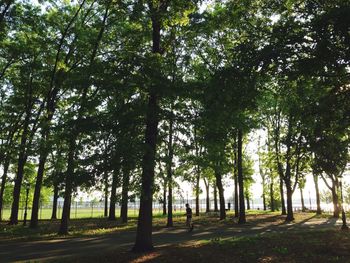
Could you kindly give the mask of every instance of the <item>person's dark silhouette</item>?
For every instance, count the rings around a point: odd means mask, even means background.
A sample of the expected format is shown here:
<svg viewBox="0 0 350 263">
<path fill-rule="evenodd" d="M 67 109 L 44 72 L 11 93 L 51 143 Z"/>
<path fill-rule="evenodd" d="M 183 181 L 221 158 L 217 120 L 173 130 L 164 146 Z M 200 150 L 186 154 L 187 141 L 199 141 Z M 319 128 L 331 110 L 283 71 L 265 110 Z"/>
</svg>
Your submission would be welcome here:
<svg viewBox="0 0 350 263">
<path fill-rule="evenodd" d="M 189 233 L 190 232 L 193 230 L 194 226 L 192 222 L 192 210 L 189 205 L 190 204 L 186 203 L 186 225 L 189 229 Z"/>
</svg>

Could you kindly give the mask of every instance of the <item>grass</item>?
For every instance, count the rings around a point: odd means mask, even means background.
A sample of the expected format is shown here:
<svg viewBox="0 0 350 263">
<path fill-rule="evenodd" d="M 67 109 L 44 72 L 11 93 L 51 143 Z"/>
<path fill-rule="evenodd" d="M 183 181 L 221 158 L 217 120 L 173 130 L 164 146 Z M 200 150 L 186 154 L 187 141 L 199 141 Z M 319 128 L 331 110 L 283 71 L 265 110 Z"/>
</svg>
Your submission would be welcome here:
<svg viewBox="0 0 350 263">
<path fill-rule="evenodd" d="M 90 218 L 96 218 L 103 217 L 104 215 L 104 208 L 81 208 L 75 209 L 75 207 L 72 207 L 71 212 L 71 218 L 73 219 Z M 50 208 L 44 208 L 39 210 L 39 219 L 46 220 L 51 219 L 52 209 Z M 8 208 L 3 210 L 3 218 L 6 219 L 10 218 L 10 212 L 11 212 L 10 208 Z M 138 216 L 138 210 L 136 209 L 129 209 L 129 215 L 134 217 Z M 24 210 L 20 208 L 19 215 L 19 220 L 23 220 L 24 216 Z M 29 209 L 27 213 L 27 219 L 29 219 L 30 221 L 31 215 L 31 209 Z M 63 209 L 58 209 L 58 217 L 60 218 L 62 210 Z M 120 211 L 118 208 L 116 211 L 116 216 L 119 217 L 120 215 Z M 154 213 L 159 214 L 159 210 Z"/>
<path fill-rule="evenodd" d="M 114 233 L 120 231 L 135 230 L 137 225 L 137 217 L 131 216 L 128 221 L 128 224 L 123 224 L 118 217 L 116 221 L 110 221 L 107 219 L 102 217 L 98 218 L 91 218 L 71 219 L 69 225 L 69 235 L 64 238 L 74 237 L 89 236 L 104 235 Z M 27 226 L 23 226 L 20 221 L 19 225 L 11 226 L 7 225 L 7 222 L 0 222 L 0 240 L 40 240 L 53 239 L 58 237 L 57 233 L 59 228 L 60 220 L 40 220 L 38 228 L 32 229 Z M 262 226 L 265 226 L 273 224 L 284 224 L 284 217 L 280 217 L 278 212 L 272 213 L 268 213 L 257 210 L 252 210 L 247 213 L 248 228 L 250 223 L 258 224 Z M 226 220 L 218 220 L 218 218 L 215 214 L 210 216 L 203 214 L 199 217 L 194 217 L 194 221 L 195 225 L 204 227 L 235 226 L 237 225 L 237 220 L 233 219 L 233 213 L 229 212 Z M 166 225 L 167 217 L 155 212 L 153 222 L 154 230 L 161 229 Z M 186 219 L 183 212 L 177 211 L 174 215 L 174 227 L 180 228 L 184 226 Z M 316 215 L 309 213 L 299 213 L 295 215 L 295 222 L 300 222 L 314 216 Z"/>
<path fill-rule="evenodd" d="M 134 263 L 147 262 L 234 262 L 277 262 L 291 263 L 304 262 L 350 262 L 350 232 L 344 232 L 337 230 L 316 230 L 314 231 L 304 231 L 288 233 L 268 234 L 262 236 L 244 237 L 234 238 L 223 240 L 218 239 L 214 240 L 206 240 L 201 242 L 178 245 L 173 245 L 161 247 L 150 253 L 134 254 L 125 249 L 120 249 L 93 256 L 86 257 L 82 256 L 59 260 L 54 260 L 54 262 L 114 262 L 117 257 L 119 262 L 130 262 Z"/>
<path fill-rule="evenodd" d="M 53 239 L 58 237 L 57 233 L 59 228 L 60 220 L 43 220 L 39 222 L 39 225 L 36 229 L 32 229 L 27 226 L 23 226 L 22 224 L 10 226 L 4 223 L 0 224 L 0 239 L 3 240 L 17 240 L 15 241 L 24 240 L 42 240 Z M 136 226 L 136 219 L 131 219 L 129 224 L 123 224 L 119 221 L 109 221 L 103 218 L 98 219 L 74 219 L 70 221 L 69 228 L 70 233 L 68 237 L 88 236 L 92 236 L 111 233 L 124 230 L 131 229 Z"/>
<path fill-rule="evenodd" d="M 69 225 L 69 237 L 92 236 L 114 233 L 118 231 L 132 230 L 136 228 L 137 222 L 137 217 L 130 216 L 126 225 L 122 223 L 118 217 L 116 221 L 111 221 L 106 218 L 101 217 L 97 218 L 87 218 L 71 219 Z M 58 237 L 57 233 L 59 228 L 60 220 L 40 220 L 39 223 L 38 228 L 32 229 L 27 226 L 23 226 L 22 221 L 17 225 L 10 226 L 5 222 L 0 222 L 0 240 L 41 240 L 57 238 Z M 166 217 L 159 213 L 155 213 L 153 222 L 155 229 L 163 227 L 166 223 Z M 185 225 L 185 219 L 182 212 L 176 212 L 174 215 L 174 223 L 180 225 Z"/>
<path fill-rule="evenodd" d="M 203 238 L 196 241 L 185 241 L 178 245 L 167 245 L 161 246 L 151 253 L 133 254 L 122 248 L 103 251 L 90 251 L 87 256 L 76 256 L 72 258 L 55 259 L 54 262 L 115 262 L 115 257 L 120 262 L 208 262 L 212 261 L 219 262 L 342 262 L 350 262 L 350 232 L 341 231 L 335 228 L 290 231 L 282 230 L 277 233 L 265 233 L 255 237 L 256 232 L 250 235 L 231 237 L 233 236 L 219 237 L 208 239 Z M 284 218 L 277 213 L 268 213 L 258 210 L 247 212 L 247 224 L 243 226 L 237 224 L 233 217 L 232 212 L 228 213 L 227 219 L 220 221 L 215 214 L 209 215 L 203 214 L 199 217 L 193 217 L 197 229 L 215 229 L 219 227 L 238 228 L 244 231 L 249 231 L 253 226 L 266 227 L 285 224 Z M 121 231 L 136 230 L 137 217 L 130 217 L 128 224 L 122 224 L 119 220 L 109 221 L 104 218 L 96 218 L 74 219 L 70 220 L 70 235 L 62 238 L 83 237 L 95 237 L 99 235 L 109 235 Z M 21 225 L 9 226 L 4 223 L 0 223 L 0 239 L 4 242 L 8 241 L 33 240 L 45 240 L 56 239 L 60 220 L 44 220 L 39 223 L 39 228 L 34 230 Z M 295 213 L 295 225 L 312 220 L 326 219 L 324 215 L 318 216 L 314 213 Z M 162 229 L 166 224 L 167 217 L 156 213 L 153 220 L 154 230 Z M 174 216 L 174 229 L 183 228 L 185 224 L 185 217 L 182 212 L 176 212 Z"/>
</svg>

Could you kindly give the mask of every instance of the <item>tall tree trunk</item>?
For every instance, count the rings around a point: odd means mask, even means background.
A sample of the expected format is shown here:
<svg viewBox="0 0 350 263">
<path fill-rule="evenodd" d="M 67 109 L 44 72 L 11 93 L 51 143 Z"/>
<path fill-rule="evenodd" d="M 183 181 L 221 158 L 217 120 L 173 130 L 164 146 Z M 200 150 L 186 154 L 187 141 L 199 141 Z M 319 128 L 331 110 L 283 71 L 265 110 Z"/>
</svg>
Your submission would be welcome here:
<svg viewBox="0 0 350 263">
<path fill-rule="evenodd" d="M 73 134 L 70 139 L 69 142 L 68 161 L 65 182 L 64 202 L 63 206 L 62 215 L 59 231 L 58 233 L 61 235 L 67 235 L 68 233 L 68 225 L 70 216 L 71 202 L 71 197 L 73 188 L 74 166 L 75 160 L 74 162 L 74 157 L 76 150 L 76 143 L 77 135 Z"/>
<path fill-rule="evenodd" d="M 284 194 L 283 184 L 283 180 L 282 176 L 279 177 L 280 183 L 280 195 L 281 203 L 282 213 L 280 214 L 284 215 L 287 215 L 285 203 Z"/>
<path fill-rule="evenodd" d="M 196 184 L 196 210 L 195 215 L 198 216 L 199 216 L 200 210 L 199 198 L 200 186 L 199 187 L 200 179 L 200 173 L 199 166 L 197 166 Z"/>
<path fill-rule="evenodd" d="M 216 180 L 214 186 L 213 184 L 214 192 L 214 211 L 217 212 L 219 211 L 218 206 L 217 191 L 217 184 Z"/>
<path fill-rule="evenodd" d="M 167 213 L 167 180 L 168 179 L 164 178 L 163 189 L 163 215 L 166 215 Z"/>
<path fill-rule="evenodd" d="M 28 123 L 26 124 L 22 135 L 20 147 L 20 151 L 18 160 L 17 171 L 13 193 L 13 200 L 11 209 L 11 213 L 10 220 L 9 224 L 12 225 L 18 224 L 18 212 L 19 208 L 20 194 L 24 172 L 24 168 L 27 160 L 26 147 L 27 138 L 28 132 L 29 119 L 25 121 Z"/>
<path fill-rule="evenodd" d="M 273 179 L 271 179 L 270 186 L 270 207 L 272 212 L 276 211 L 275 210 L 275 206 L 274 193 L 274 184 Z"/>
<path fill-rule="evenodd" d="M 173 227 L 173 213 L 172 215 L 173 209 L 172 201 L 173 197 L 172 195 L 173 177 L 172 167 L 173 165 L 173 129 L 174 121 L 173 117 L 172 106 L 171 107 L 171 114 L 169 122 L 169 131 L 168 150 L 167 171 L 168 192 L 168 210 L 167 223 L 167 227 Z"/>
<path fill-rule="evenodd" d="M 250 210 L 250 202 L 249 195 L 246 195 L 247 211 L 248 210 Z"/>
<path fill-rule="evenodd" d="M 152 91 L 149 97 L 148 109 L 146 119 L 146 126 L 145 143 L 146 147 L 142 163 L 142 180 L 140 204 L 136 240 L 133 249 L 134 252 L 139 252 L 153 250 L 152 235 L 152 207 L 153 197 L 154 175 L 154 171 L 156 148 L 156 142 L 158 130 L 158 119 L 157 115 L 158 109 L 158 100 L 154 91 Z"/>
<path fill-rule="evenodd" d="M 104 217 L 108 217 L 108 204 L 109 188 L 108 177 L 108 173 L 107 169 L 105 169 L 104 174 Z"/>
<path fill-rule="evenodd" d="M 238 165 L 237 146 L 237 133 L 235 133 L 234 140 L 234 144 L 233 148 L 234 154 L 234 192 L 234 217 L 237 218 L 239 217 L 239 206 L 238 187 Z"/>
<path fill-rule="evenodd" d="M 27 153 L 26 151 L 29 132 L 29 128 L 30 120 L 32 115 L 31 113 L 33 106 L 32 99 L 33 101 L 33 86 L 32 88 L 33 80 L 33 75 L 30 78 L 30 83 L 28 88 L 26 92 L 26 110 L 25 117 L 23 125 L 23 131 L 21 136 L 21 140 L 19 150 L 19 154 L 17 168 L 17 173 L 15 179 L 15 183 L 13 193 L 13 200 L 11 209 L 11 213 L 9 225 L 13 225 L 18 223 L 18 215 L 20 196 L 20 192 L 24 173 L 24 169 L 27 159 Z"/>
<path fill-rule="evenodd" d="M 287 215 L 284 197 L 284 191 L 283 187 L 284 173 L 282 164 L 280 158 L 279 138 L 280 134 L 280 131 L 279 122 L 276 128 L 275 126 L 274 135 L 275 139 L 274 139 L 275 157 L 276 155 L 277 168 L 279 176 L 280 184 L 280 195 L 282 211 L 282 215 Z"/>
<path fill-rule="evenodd" d="M 263 206 L 263 210 L 265 211 L 267 210 L 266 201 L 266 175 L 263 170 L 261 162 L 260 151 L 260 137 L 259 135 L 258 146 L 258 161 L 260 177 L 262 178 L 262 192 Z"/>
<path fill-rule="evenodd" d="M 51 219 L 57 219 L 57 211 L 58 195 L 59 192 L 58 183 L 56 183 L 55 182 L 54 187 L 53 203 Z"/>
<path fill-rule="evenodd" d="M 203 180 L 205 185 L 206 191 L 206 213 L 210 212 L 210 185 L 204 177 Z"/>
<path fill-rule="evenodd" d="M 313 170 L 313 177 L 315 188 L 316 196 L 317 210 L 316 212 L 319 216 L 322 212 L 320 203 L 320 197 L 318 181 L 318 176 Z"/>
<path fill-rule="evenodd" d="M 59 90 L 58 85 L 56 85 L 52 92 L 50 91 L 47 97 L 48 102 L 47 103 L 46 112 L 46 116 L 44 122 L 44 126 L 42 130 L 40 144 L 40 151 L 39 162 L 36 180 L 33 200 L 31 217 L 30 226 L 32 228 L 36 228 L 38 224 L 38 220 L 40 201 L 40 196 L 45 168 L 46 161 L 51 147 L 49 142 L 51 122 L 54 116 L 56 100 L 57 94 Z"/>
<path fill-rule="evenodd" d="M 216 183 L 216 185 L 218 189 L 219 193 L 220 211 L 220 220 L 222 220 L 226 218 L 225 203 L 224 195 L 224 191 L 222 183 L 222 177 L 220 172 L 219 171 L 215 171 Z"/>
<path fill-rule="evenodd" d="M 326 179 L 321 173 L 321 177 L 328 188 L 329 189 L 330 189 L 332 195 L 333 211 L 333 217 L 335 218 L 339 218 L 340 210 L 341 209 L 340 206 L 338 193 L 339 187 L 339 182 L 337 178 L 338 177 L 333 177 L 329 176 L 332 182 L 332 186 L 331 184 L 330 186 Z"/>
<path fill-rule="evenodd" d="M 8 170 L 10 165 L 10 158 L 8 157 L 6 157 L 4 162 L 3 169 L 3 173 L 1 185 L 0 194 L 0 221 L 2 221 L 3 217 L 2 219 L 3 202 L 3 198 L 6 185 L 7 179 Z"/>
<path fill-rule="evenodd" d="M 302 212 L 305 212 L 306 210 L 304 199 L 303 193 L 303 189 L 300 187 L 299 186 L 300 192 L 301 204 L 302 208 Z"/>
<path fill-rule="evenodd" d="M 290 179 L 287 178 L 285 181 L 286 188 L 287 194 L 287 214 L 286 221 L 288 221 L 289 222 L 294 220 L 293 209 L 292 201 L 292 197 L 293 193 Z"/>
<path fill-rule="evenodd" d="M 129 190 L 130 176 L 130 172 L 128 168 L 126 166 L 123 170 L 122 189 L 122 194 L 121 213 L 121 218 L 123 223 L 127 223 L 128 219 L 128 196 Z"/>
<path fill-rule="evenodd" d="M 238 185 L 238 175 L 239 174 L 235 175 L 234 184 L 234 211 L 235 209 L 234 217 L 237 218 L 239 217 L 239 199 L 238 190 L 239 192 Z"/>
<path fill-rule="evenodd" d="M 136 238 L 133 250 L 135 252 L 139 252 L 153 250 L 152 235 L 152 210 L 154 175 L 155 158 L 158 129 L 158 98 L 157 87 L 153 86 L 150 90 L 146 118 L 145 141 L 145 150 L 142 162 L 142 187 L 140 202 L 140 206 Z M 161 39 L 161 18 L 162 12 L 165 12 L 168 3 L 162 1 L 161 10 L 151 1 L 149 3 L 149 7 L 151 11 L 152 29 L 152 53 L 161 55 L 161 49 L 160 45 Z"/>
<path fill-rule="evenodd" d="M 38 224 L 38 220 L 40 201 L 40 196 L 46 161 L 47 160 L 48 152 L 48 146 L 49 128 L 50 123 L 53 116 L 53 111 L 49 111 L 47 112 L 51 112 L 49 117 L 47 117 L 45 128 L 43 128 L 42 134 L 42 138 L 40 144 L 40 153 L 38 169 L 37 175 L 32 206 L 32 209 L 30 225 L 31 228 L 36 228 Z"/>
<path fill-rule="evenodd" d="M 195 184 L 196 206 L 195 215 L 198 216 L 199 216 L 200 210 L 199 198 L 200 192 L 200 167 L 197 163 L 196 168 L 196 186 Z M 195 150 L 195 154 L 196 158 L 199 158 L 200 156 L 200 150 L 198 145 L 198 141 L 197 130 L 196 126 L 194 126 L 194 138 Z M 198 117 L 199 116 L 196 116 L 196 120 Z"/>
<path fill-rule="evenodd" d="M 267 209 L 266 200 L 265 189 L 266 185 L 265 187 L 266 183 L 264 177 L 263 180 L 263 191 L 262 195 L 263 203 L 263 210 L 266 211 Z"/>
<path fill-rule="evenodd" d="M 289 122 L 288 127 L 288 132 L 286 140 L 287 149 L 286 150 L 286 166 L 284 178 L 287 194 L 287 214 L 286 221 L 289 222 L 294 220 L 293 210 L 292 199 L 293 192 L 295 188 L 294 189 L 292 188 L 291 175 L 291 168 L 290 159 L 291 153 L 290 155 L 291 149 L 291 137 L 290 132 L 291 128 L 291 122 Z M 296 175 L 298 175 L 298 164 L 296 170 Z M 297 178 L 295 178 L 295 179 L 297 183 Z"/>
<path fill-rule="evenodd" d="M 338 193 L 338 184 L 337 186 L 336 182 L 333 182 L 331 193 L 332 193 L 333 210 L 333 217 L 335 218 L 339 218 L 340 212 L 339 198 Z"/>
<path fill-rule="evenodd" d="M 168 208 L 167 223 L 167 227 L 173 227 L 173 213 L 172 215 L 173 210 L 172 199 L 173 199 L 172 194 L 172 181 L 168 181 Z"/>
<path fill-rule="evenodd" d="M 237 149 L 237 163 L 238 175 L 239 195 L 239 219 L 237 223 L 242 224 L 246 223 L 245 204 L 244 195 L 244 189 L 243 170 L 242 161 L 243 149 L 242 151 L 243 137 L 242 130 L 240 129 L 238 130 Z"/>
<path fill-rule="evenodd" d="M 111 189 L 110 202 L 109 215 L 108 219 L 111 220 L 115 220 L 116 218 L 115 214 L 116 202 L 116 191 L 118 184 L 118 180 L 119 172 L 120 168 L 119 159 L 117 159 L 115 165 L 116 165 L 113 172 L 112 184 Z"/>
</svg>

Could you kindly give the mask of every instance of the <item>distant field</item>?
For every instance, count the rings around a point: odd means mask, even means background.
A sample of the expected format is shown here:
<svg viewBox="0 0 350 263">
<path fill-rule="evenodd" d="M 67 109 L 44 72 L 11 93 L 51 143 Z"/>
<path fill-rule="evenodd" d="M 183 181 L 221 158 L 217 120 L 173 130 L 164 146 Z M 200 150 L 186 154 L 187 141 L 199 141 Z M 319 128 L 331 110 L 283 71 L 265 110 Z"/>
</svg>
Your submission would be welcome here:
<svg viewBox="0 0 350 263">
<path fill-rule="evenodd" d="M 73 219 L 78 218 L 76 219 L 85 218 L 99 218 L 104 216 L 104 209 L 99 207 L 100 208 L 78 208 L 72 207 L 71 210 L 71 218 Z M 44 208 L 39 210 L 39 219 L 51 219 L 52 209 L 50 208 Z M 129 208 L 128 212 L 128 216 L 131 217 L 137 217 L 138 215 L 138 209 L 130 208 Z M 3 210 L 3 220 L 8 220 L 10 217 L 10 208 L 7 208 Z M 162 211 L 158 209 L 154 209 L 153 211 L 153 215 L 155 216 L 162 215 Z M 19 220 L 23 220 L 24 216 L 24 210 L 20 208 L 19 215 Z M 61 208 L 56 211 L 58 212 L 57 213 L 58 219 L 61 219 L 62 210 Z M 31 209 L 29 209 L 27 215 L 27 220 L 31 218 Z M 116 217 L 120 216 L 120 208 L 116 209 Z M 179 211 L 178 209 L 178 213 L 183 213 L 185 212 Z"/>
</svg>

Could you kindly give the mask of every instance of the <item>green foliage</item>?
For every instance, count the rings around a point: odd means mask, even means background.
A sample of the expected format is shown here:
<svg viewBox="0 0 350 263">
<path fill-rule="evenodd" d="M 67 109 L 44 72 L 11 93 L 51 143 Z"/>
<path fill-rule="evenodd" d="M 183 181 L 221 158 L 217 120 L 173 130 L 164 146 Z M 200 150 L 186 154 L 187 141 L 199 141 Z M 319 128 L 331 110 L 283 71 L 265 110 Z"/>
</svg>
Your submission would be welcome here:
<svg viewBox="0 0 350 263">
<path fill-rule="evenodd" d="M 302 3 L 286 0 L 277 2 L 252 0 L 238 1 L 213 1 L 208 6 L 197 0 L 155 1 L 92 1 L 51 1 L 42 2 L 20 1 L 1 5 L 0 36 L 0 164 L 2 168 L 8 161 L 11 167 L 3 196 L 6 205 L 10 202 L 20 156 L 24 157 L 25 168 L 21 192 L 21 203 L 25 197 L 25 184 L 30 183 L 30 201 L 37 177 L 39 160 L 47 155 L 41 201 L 48 202 L 54 185 L 59 187 L 61 197 L 68 183 L 72 184 L 73 192 L 111 189 L 113 173 L 119 199 L 123 173 L 128 173 L 130 184 L 129 199 L 138 199 L 142 190 L 142 167 L 153 164 L 143 159 L 146 149 L 145 139 L 147 115 L 154 114 L 159 122 L 157 133 L 149 136 L 157 139 L 155 195 L 161 190 L 166 179 L 166 166 L 169 162 L 169 145 L 170 121 L 173 117 L 173 160 L 170 167 L 174 177 L 173 186 L 178 189 L 180 180 L 196 184 L 198 175 L 212 185 L 216 176 L 225 177 L 233 173 L 235 163 L 232 156 L 237 130 L 242 130 L 246 137 L 257 130 L 264 132 L 267 139 L 259 150 L 260 172 L 268 186 L 273 183 L 273 198 L 279 203 L 279 178 L 301 187 L 305 186 L 305 176 L 311 169 L 335 183 L 339 181 L 349 160 L 350 99 L 349 84 L 349 2 L 344 0 L 328 1 L 306 1 Z M 249 197 L 254 174 L 252 157 L 245 153 L 242 164 L 246 193 Z M 161 27 L 160 51 L 152 52 L 152 24 Z M 157 107 L 149 113 L 147 104 L 152 91 L 157 95 Z M 262 191 L 269 197 L 269 186 Z"/>
</svg>

